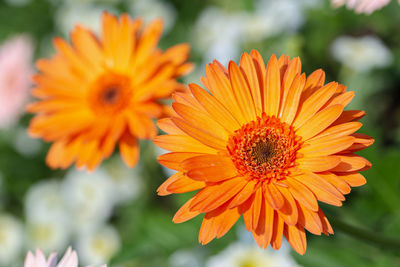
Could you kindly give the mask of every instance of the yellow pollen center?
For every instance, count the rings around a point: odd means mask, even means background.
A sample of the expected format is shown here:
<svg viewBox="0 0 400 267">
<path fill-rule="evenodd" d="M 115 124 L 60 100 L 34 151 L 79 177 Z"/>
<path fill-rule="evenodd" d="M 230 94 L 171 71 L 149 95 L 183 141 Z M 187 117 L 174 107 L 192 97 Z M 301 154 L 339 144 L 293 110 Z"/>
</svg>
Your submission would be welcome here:
<svg viewBox="0 0 400 267">
<path fill-rule="evenodd" d="M 301 142 L 300 138 L 295 135 L 294 130 L 291 126 L 281 122 L 276 117 L 269 117 L 264 114 L 256 120 L 245 124 L 230 137 L 227 148 L 230 154 L 232 160 L 238 171 L 241 175 L 250 179 L 265 180 L 275 179 L 277 180 L 285 178 L 290 173 L 290 168 L 294 167 L 296 163 L 297 151 L 300 148 Z"/>
<path fill-rule="evenodd" d="M 268 163 L 269 160 L 276 155 L 276 149 L 273 143 L 260 141 L 261 142 L 256 143 L 254 147 L 253 147 L 251 151 L 251 155 L 257 164 Z"/>
</svg>

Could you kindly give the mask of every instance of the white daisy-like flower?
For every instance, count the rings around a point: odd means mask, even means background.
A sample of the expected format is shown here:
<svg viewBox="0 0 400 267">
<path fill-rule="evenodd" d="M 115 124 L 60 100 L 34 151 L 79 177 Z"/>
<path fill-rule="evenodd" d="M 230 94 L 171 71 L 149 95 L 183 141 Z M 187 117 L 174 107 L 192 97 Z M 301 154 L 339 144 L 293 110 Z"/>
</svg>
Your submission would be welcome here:
<svg viewBox="0 0 400 267">
<path fill-rule="evenodd" d="M 71 170 L 66 176 L 62 184 L 62 194 L 67 203 L 68 212 L 73 219 L 72 222 L 74 231 L 78 234 L 83 231 L 89 230 L 93 227 L 101 224 L 107 220 L 111 216 L 112 210 L 116 202 L 116 197 L 114 194 L 114 187 L 108 174 L 102 169 L 100 168 L 91 173 L 84 171 Z"/>
<path fill-rule="evenodd" d="M 278 34 L 297 31 L 302 26 L 304 21 L 303 8 L 303 1 L 295 0 L 281 0 L 277 1 L 273 0 L 259 0 L 255 2 L 255 7 L 254 12 L 247 13 L 244 20 L 244 27 L 243 32 L 246 41 L 259 41 Z"/>
<path fill-rule="evenodd" d="M 218 254 L 209 258 L 209 259 L 206 263 L 206 267 L 257 267 L 275 266 L 284 267 L 295 267 L 300 266 L 290 257 L 288 246 L 283 245 L 278 251 L 265 250 L 261 248 L 256 245 L 238 242 L 237 242 L 230 245 L 224 250 Z"/>
<path fill-rule="evenodd" d="M 243 23 L 245 16 L 244 12 L 229 13 L 217 7 L 208 7 L 203 10 L 194 26 L 193 35 L 193 45 L 195 49 L 204 54 L 204 61 L 207 62 L 217 59 L 223 64 L 227 63 L 230 58 L 236 58 L 239 53 L 243 29 Z"/>
<path fill-rule="evenodd" d="M 176 15 L 176 11 L 173 6 L 165 1 L 161 0 L 128 0 L 124 2 L 129 5 L 130 14 L 144 18 L 146 23 L 156 18 L 162 17 L 164 26 L 164 33 L 169 32 L 175 23 Z"/>
<path fill-rule="evenodd" d="M 340 36 L 332 43 L 331 50 L 333 57 L 344 65 L 356 71 L 365 72 L 375 68 L 382 68 L 390 65 L 393 60 L 393 55 L 381 40 L 374 36 L 353 37 L 347 36 Z"/>
<path fill-rule="evenodd" d="M 177 267 L 189 267 L 187 266 L 194 267 L 199 267 L 203 266 L 201 261 L 201 257 L 204 256 L 198 251 L 186 249 L 184 250 L 179 250 L 175 252 L 170 256 L 168 261 L 169 261 L 170 266 Z"/>
<path fill-rule="evenodd" d="M 120 238 L 116 229 L 109 225 L 107 226 L 103 226 L 81 234 L 78 238 L 76 242 L 80 257 L 81 261 L 85 264 L 102 264 L 108 262 L 119 250 L 121 246 Z"/>
<path fill-rule="evenodd" d="M 100 34 L 101 30 L 101 21 L 100 17 L 104 10 L 114 13 L 113 7 L 106 5 L 96 5 L 92 3 L 88 2 L 80 2 L 75 3 L 70 3 L 66 2 L 60 5 L 56 14 L 55 18 L 55 22 L 57 27 L 65 36 L 69 36 L 70 32 L 77 23 L 87 28 L 90 28 L 94 33 Z"/>
<path fill-rule="evenodd" d="M 25 212 L 27 221 L 46 220 L 54 220 L 63 222 L 65 224 L 69 224 L 71 218 L 67 210 L 67 206 L 65 201 L 61 193 L 61 183 L 56 180 L 45 180 L 37 183 L 30 187 L 26 195 L 25 200 Z"/>
<path fill-rule="evenodd" d="M 42 249 L 45 253 L 49 253 L 53 251 L 59 251 L 65 249 L 70 242 L 71 232 L 69 226 L 65 224 L 65 222 L 60 220 L 48 218 L 39 218 L 27 222 L 26 227 L 26 244 L 29 249 L 34 249 L 38 247 Z M 73 218 L 70 219 L 73 220 Z"/>
<path fill-rule="evenodd" d="M 139 196 L 142 187 L 141 178 L 138 171 L 138 167 L 133 169 L 126 166 L 123 162 L 120 157 L 114 157 L 108 162 L 104 164 L 104 169 L 107 173 L 113 188 L 113 194 L 117 203 L 122 203 L 133 200 Z"/>
<path fill-rule="evenodd" d="M 8 266 L 17 259 L 21 251 L 23 244 L 23 235 L 24 237 L 23 227 L 20 221 L 13 216 L 6 214 L 1 214 L 0 217 L 0 266 Z"/>
</svg>

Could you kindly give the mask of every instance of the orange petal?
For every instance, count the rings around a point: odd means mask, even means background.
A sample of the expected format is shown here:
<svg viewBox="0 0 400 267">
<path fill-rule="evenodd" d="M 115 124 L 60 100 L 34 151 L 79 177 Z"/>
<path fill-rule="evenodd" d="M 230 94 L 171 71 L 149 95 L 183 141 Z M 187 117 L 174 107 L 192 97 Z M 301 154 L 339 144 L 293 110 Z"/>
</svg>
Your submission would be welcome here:
<svg viewBox="0 0 400 267">
<path fill-rule="evenodd" d="M 343 205 L 341 201 L 345 200 L 344 196 L 333 186 L 325 180 L 316 174 L 312 173 L 306 173 L 306 174 L 295 177 L 298 181 L 305 185 L 314 193 L 318 200 L 332 205 L 339 206 Z"/>
<path fill-rule="evenodd" d="M 352 134 L 353 133 L 360 129 L 362 125 L 362 123 L 358 122 L 349 122 L 330 127 L 323 131 L 319 134 L 312 138 L 308 140 L 308 142 L 317 141 L 315 140 L 320 140 L 323 138 L 330 138 L 332 139 Z"/>
<path fill-rule="evenodd" d="M 351 189 L 345 181 L 344 181 L 336 175 L 330 172 L 324 172 L 322 173 L 318 173 L 319 176 L 326 180 L 335 187 L 343 194 L 347 194 L 350 193 Z"/>
<path fill-rule="evenodd" d="M 277 210 L 279 215 L 279 217 L 280 215 L 285 222 L 285 223 L 290 225 L 294 225 L 297 223 L 298 219 L 298 212 L 297 205 L 292 195 L 288 189 L 280 186 L 277 186 L 278 189 L 282 194 L 285 200 L 285 202 L 283 206 L 280 210 Z"/>
<path fill-rule="evenodd" d="M 298 129 L 302 126 L 316 114 L 324 105 L 334 93 L 336 89 L 338 84 L 336 82 L 332 82 L 319 89 L 300 105 L 298 114 L 295 119 L 293 123 L 294 129 Z"/>
<path fill-rule="evenodd" d="M 261 114 L 262 110 L 261 88 L 258 80 L 257 71 L 252 58 L 251 57 L 248 53 L 243 53 L 240 60 L 240 67 L 242 71 L 243 71 L 249 85 L 250 90 L 253 97 L 254 103 L 256 110 L 257 114 Z"/>
<path fill-rule="evenodd" d="M 262 191 L 261 187 L 258 187 L 253 195 L 239 207 L 239 211 L 243 214 L 243 216 L 246 228 L 248 231 L 252 231 L 256 229 L 260 220 L 260 213 L 263 203 L 262 205 L 263 200 Z"/>
<path fill-rule="evenodd" d="M 158 195 L 163 196 L 168 195 L 172 193 L 181 193 L 193 191 L 206 187 L 204 182 L 195 181 L 191 179 L 190 179 L 181 172 L 178 172 L 166 180 L 157 190 Z"/>
<path fill-rule="evenodd" d="M 284 234 L 286 238 L 295 251 L 301 255 L 305 253 L 307 245 L 306 236 L 304 229 L 304 228 L 298 225 L 285 225 L 284 230 Z"/>
<path fill-rule="evenodd" d="M 295 77 L 302 76 L 301 73 L 301 62 L 299 57 L 297 57 L 290 61 L 290 62 L 287 67 L 284 71 L 284 75 L 281 75 L 283 79 L 282 80 L 282 90 L 283 88 L 281 103 L 281 112 L 282 110 L 283 105 L 286 101 L 286 98 L 290 89 L 293 85 L 293 83 L 295 79 Z M 305 84 L 305 74 L 304 77 L 304 82 L 303 87 Z M 301 91 L 304 90 L 302 86 Z"/>
<path fill-rule="evenodd" d="M 357 172 L 354 172 L 350 173 L 335 173 L 339 178 L 343 180 L 352 187 L 356 187 L 364 185 L 366 182 L 366 181 L 365 177 L 361 174 Z"/>
<path fill-rule="evenodd" d="M 256 110 L 251 92 L 246 80 L 241 71 L 234 61 L 230 61 L 228 67 L 230 79 L 231 87 L 235 96 L 235 98 L 239 108 L 242 112 L 243 116 L 247 121 L 251 121 L 257 118 Z"/>
<path fill-rule="evenodd" d="M 375 140 L 371 137 L 367 135 L 359 133 L 355 133 L 351 135 L 355 137 L 355 139 L 354 144 L 347 149 L 347 150 L 351 152 L 355 152 L 366 148 L 370 146 L 374 143 Z"/>
<path fill-rule="evenodd" d="M 245 123 L 246 121 L 237 105 L 229 80 L 220 68 L 214 64 L 210 64 L 206 66 L 206 72 L 207 80 L 210 88 L 208 88 L 215 98 L 226 107 L 226 109 L 230 111 L 236 120 L 240 123 Z"/>
<path fill-rule="evenodd" d="M 283 107 L 281 108 L 280 117 L 282 121 L 287 123 L 288 124 L 292 124 L 293 121 L 297 113 L 299 104 L 300 97 L 305 84 L 305 74 L 304 74 L 300 76 L 296 76 L 296 77 L 293 82 L 287 95 L 285 102 L 283 102 Z"/>
<path fill-rule="evenodd" d="M 263 110 L 265 99 L 264 101 L 264 96 L 263 94 L 265 86 L 265 72 L 266 74 L 265 64 L 262 57 L 258 51 L 256 50 L 252 50 L 250 54 L 250 55 L 252 58 L 253 62 L 257 75 L 258 82 L 260 90 L 261 104 L 261 110 Z"/>
<path fill-rule="evenodd" d="M 212 135 L 210 132 L 196 126 L 194 126 L 189 124 L 185 121 L 179 118 L 174 117 L 176 118 L 172 118 L 172 121 L 183 131 L 192 137 L 196 139 L 202 143 L 210 147 L 220 150 L 225 150 L 226 148 L 227 142 L 219 137 L 219 136 Z"/>
<path fill-rule="evenodd" d="M 179 135 L 161 135 L 155 137 L 153 141 L 158 146 L 166 150 L 176 152 L 185 152 L 204 153 L 208 153 L 215 154 L 217 150 L 215 150 L 210 147 L 206 146 L 198 141 L 189 136 Z"/>
<path fill-rule="evenodd" d="M 233 208 L 238 206 L 242 204 L 246 201 L 252 196 L 255 191 L 256 187 L 256 183 L 252 180 L 250 180 L 246 185 L 230 202 L 228 208 Z"/>
<path fill-rule="evenodd" d="M 266 76 L 265 80 L 266 86 L 264 89 L 264 111 L 267 116 L 277 116 L 279 111 L 279 107 L 281 94 L 280 73 L 277 59 L 275 55 L 272 55 L 267 65 Z"/>
<path fill-rule="evenodd" d="M 299 225 L 303 226 L 305 228 L 310 232 L 316 235 L 321 235 L 322 231 L 323 233 L 323 228 L 322 223 L 319 216 L 317 212 L 312 211 L 299 204 Z"/>
<path fill-rule="evenodd" d="M 177 103 L 173 103 L 172 106 L 176 113 L 184 119 L 186 123 L 190 125 L 194 125 L 198 128 L 206 132 L 211 136 L 215 136 L 220 139 L 224 140 L 228 140 L 228 134 L 222 126 L 217 123 L 206 113 L 183 104 Z"/>
<path fill-rule="evenodd" d="M 285 182 L 288 186 L 288 188 L 290 192 L 297 201 L 302 204 L 306 207 L 316 212 L 319 208 L 317 200 L 315 196 L 310 189 L 304 185 L 293 178 L 289 178 Z"/>
<path fill-rule="evenodd" d="M 157 126 L 163 131 L 171 135 L 185 135 L 185 133 L 180 129 L 172 122 L 171 118 L 164 118 L 157 121 Z"/>
<path fill-rule="evenodd" d="M 330 171 L 339 172 L 350 172 L 359 170 L 363 168 L 367 165 L 370 164 L 366 159 L 360 156 L 353 154 L 348 154 L 344 155 L 339 155 L 341 161 L 341 163 Z"/>
<path fill-rule="evenodd" d="M 240 128 L 240 125 L 230 112 L 226 109 L 224 105 L 220 103 L 217 99 L 212 96 L 200 87 L 194 84 L 189 85 L 192 93 L 196 98 L 203 106 L 213 118 L 216 121 L 228 131 L 232 132 Z"/>
<path fill-rule="evenodd" d="M 213 211 L 206 213 L 201 226 L 199 236 L 199 242 L 203 245 L 207 244 L 215 238 L 219 238 L 226 234 L 229 230 L 236 222 L 239 218 L 240 214 L 236 208 L 232 209 L 228 209 L 224 206 L 217 209 Z"/>
<path fill-rule="evenodd" d="M 133 113 L 133 112 L 128 111 L 124 113 L 124 114 L 127 120 L 129 128 L 131 133 L 140 139 L 150 139 L 154 138 L 157 134 L 157 130 L 152 120 L 146 116 L 141 116 L 143 115 Z"/>
<path fill-rule="evenodd" d="M 308 142 L 303 145 L 305 146 L 298 150 L 298 153 L 302 153 L 308 157 L 318 157 L 322 156 L 331 155 L 345 150 L 351 146 L 354 142 L 355 138 L 351 136 L 345 136 L 334 139 L 327 138 L 327 140 L 322 139 Z"/>
<path fill-rule="evenodd" d="M 194 157 L 187 159 L 181 163 L 182 168 L 187 171 L 187 176 L 195 180 L 203 181 L 208 182 L 217 182 L 238 176 L 237 170 L 229 157 L 224 157 L 220 155 L 212 155 L 208 154 Z"/>
<path fill-rule="evenodd" d="M 340 104 L 344 106 L 345 107 L 349 104 L 354 97 L 355 93 L 353 91 L 349 91 L 338 95 L 339 96 L 335 96 L 330 99 L 323 108 L 324 108 L 338 104 Z"/>
<path fill-rule="evenodd" d="M 241 177 L 237 177 L 239 178 L 234 178 L 215 185 L 208 186 L 197 193 L 193 198 L 191 206 L 191 210 L 198 210 L 202 212 L 208 212 L 213 210 L 217 208 L 225 203 L 239 192 L 248 182 Z"/>
<path fill-rule="evenodd" d="M 325 73 L 322 69 L 318 69 L 309 75 L 307 78 L 303 93 L 302 98 L 303 101 L 310 97 L 316 90 L 317 90 L 321 87 L 322 87 L 325 81 Z"/>
<path fill-rule="evenodd" d="M 325 109 L 319 112 L 312 117 L 301 127 L 295 133 L 303 138 L 303 140 L 307 140 L 313 137 L 325 129 L 335 121 L 339 117 L 343 110 L 343 105 L 335 105 Z"/>
<path fill-rule="evenodd" d="M 322 156 L 318 157 L 307 157 L 298 159 L 297 161 L 299 164 L 299 168 L 303 170 L 307 170 L 313 172 L 320 172 L 324 171 L 329 170 L 337 166 L 341 161 L 339 157 L 335 156 Z"/>
<path fill-rule="evenodd" d="M 130 167 L 134 167 L 136 164 L 139 158 L 139 149 L 136 138 L 129 134 L 125 133 L 119 142 L 119 148 L 121 156 L 126 165 Z"/>
<path fill-rule="evenodd" d="M 170 183 L 169 184 L 166 189 L 170 192 L 175 193 L 182 193 L 189 192 L 204 188 L 207 185 L 203 182 L 195 181 L 189 178 L 181 173 L 179 172 L 173 176 L 179 176 L 175 180 Z"/>
<path fill-rule="evenodd" d="M 341 115 L 331 126 L 340 124 L 359 120 L 367 114 L 363 111 L 359 110 L 345 110 L 347 111 L 343 111 L 343 112 Z"/>
<path fill-rule="evenodd" d="M 267 248 L 271 240 L 273 233 L 274 211 L 274 209 L 269 205 L 267 201 L 263 198 L 261 203 L 261 207 L 260 212 L 259 221 L 257 225 L 257 228 L 252 231 L 253 236 L 258 245 L 263 248 Z"/>
<path fill-rule="evenodd" d="M 285 202 L 285 199 L 277 188 L 273 183 L 269 183 L 271 184 L 265 184 L 264 187 L 265 191 L 264 192 L 264 196 L 267 201 L 268 201 L 269 205 L 275 209 L 279 209 L 282 208 Z"/>
<path fill-rule="evenodd" d="M 198 211 L 191 211 L 190 208 L 193 198 L 192 198 L 184 204 L 176 213 L 173 218 L 173 222 L 176 223 L 181 223 L 189 220 L 195 217 L 201 213 Z"/>
<path fill-rule="evenodd" d="M 181 166 L 179 165 L 186 159 L 202 155 L 205 155 L 201 153 L 181 152 L 173 152 L 171 153 L 167 153 L 159 156 L 158 159 L 159 163 L 168 168 L 175 170 L 183 170 Z"/>
<path fill-rule="evenodd" d="M 334 232 L 328 220 L 324 214 L 321 209 L 319 209 L 318 214 L 320 218 L 320 220 L 322 224 L 323 229 L 323 233 L 326 235 L 333 234 Z"/>
<path fill-rule="evenodd" d="M 284 221 L 278 215 L 276 211 L 275 210 L 274 215 L 273 230 L 273 234 L 271 238 L 271 247 L 276 250 L 280 248 L 282 243 L 284 226 Z"/>
</svg>

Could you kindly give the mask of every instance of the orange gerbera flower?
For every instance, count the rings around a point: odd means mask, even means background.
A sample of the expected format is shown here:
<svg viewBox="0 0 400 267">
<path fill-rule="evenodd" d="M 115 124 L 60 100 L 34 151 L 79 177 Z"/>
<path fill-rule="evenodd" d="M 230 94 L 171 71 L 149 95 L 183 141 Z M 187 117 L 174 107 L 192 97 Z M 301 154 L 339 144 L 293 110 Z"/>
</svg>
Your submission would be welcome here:
<svg viewBox="0 0 400 267">
<path fill-rule="evenodd" d="M 37 86 L 33 91 L 33 95 L 41 100 L 28 106 L 29 112 L 38 113 L 31 121 L 29 132 L 33 137 L 41 137 L 46 141 L 53 142 L 46 159 L 49 166 L 53 168 L 65 168 L 76 162 L 77 167 L 86 167 L 93 170 L 103 159 L 111 155 L 117 143 L 122 157 L 127 165 L 133 167 L 137 162 L 139 153 L 137 139 L 151 139 L 158 133 L 151 119 L 161 117 L 167 110 L 159 100 L 170 96 L 173 91 L 185 88 L 175 79 L 191 69 L 192 65 L 187 62 L 189 48 L 187 44 L 176 45 L 163 52 L 157 46 L 162 30 L 162 20 L 154 20 L 148 26 L 142 27 L 142 19 L 132 19 L 124 13 L 119 19 L 105 12 L 102 18 L 102 32 L 100 37 L 96 37 L 92 32 L 80 26 L 76 26 L 70 35 L 72 46 L 60 38 L 55 38 L 54 42 L 57 52 L 50 60 L 42 59 L 38 60 L 37 67 L 42 72 L 34 77 Z"/>
<path fill-rule="evenodd" d="M 275 249 L 280 249 L 283 234 L 294 249 L 304 255 L 306 248 L 305 229 L 316 235 L 334 233 L 316 200 L 340 207 L 345 199 L 343 195 L 350 193 L 350 187 L 363 185 L 366 179 L 358 172 L 369 168 L 371 164 L 365 159 L 353 153 L 372 144 L 374 140 L 366 135 L 355 133 L 362 125 L 358 120 L 366 114 L 362 111 L 342 111 L 352 99 L 355 93 L 346 91 L 346 87 L 335 82 L 324 85 L 324 71 L 316 70 L 307 78 L 301 71 L 301 59 L 283 56 L 278 59 L 273 54 L 266 68 L 258 51 L 252 51 L 250 55 L 243 53 L 239 66 L 231 61 L 227 70 L 217 60 L 206 67 L 206 78 L 202 77 L 202 82 L 211 94 L 196 84 L 190 84 L 191 94 L 175 93 L 173 106 L 175 117 L 159 120 L 158 126 L 169 134 L 156 137 L 155 144 L 172 152 L 159 156 L 159 162 L 165 166 L 178 171 L 158 188 L 159 195 L 192 191 L 200 189 L 176 214 L 173 221 L 179 224 L 205 212 L 198 240 L 203 244 L 224 235 L 243 214 L 246 227 L 253 235 L 260 247 L 267 248 L 269 244 Z"/>
</svg>

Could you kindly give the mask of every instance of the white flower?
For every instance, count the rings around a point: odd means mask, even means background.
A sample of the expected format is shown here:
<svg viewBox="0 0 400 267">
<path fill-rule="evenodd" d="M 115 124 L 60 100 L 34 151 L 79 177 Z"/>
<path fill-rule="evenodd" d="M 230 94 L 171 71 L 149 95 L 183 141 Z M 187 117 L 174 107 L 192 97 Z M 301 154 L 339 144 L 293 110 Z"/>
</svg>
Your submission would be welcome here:
<svg viewBox="0 0 400 267">
<path fill-rule="evenodd" d="M 22 248 L 23 242 L 23 238 L 24 234 L 23 232 L 23 228 L 21 224 L 17 219 L 10 215 L 5 214 L 1 214 L 0 217 L 0 266 L 10 266 L 11 263 L 16 260 L 20 253 Z"/>
<path fill-rule="evenodd" d="M 176 14 L 174 7 L 170 4 L 164 1 L 160 0 L 128 0 L 129 7 L 130 13 L 134 16 L 143 17 L 147 23 L 152 20 L 160 17 L 163 19 L 164 27 L 164 33 L 168 32 L 173 26 L 175 22 Z"/>
<path fill-rule="evenodd" d="M 55 219 L 45 218 L 39 218 L 27 222 L 27 237 L 26 235 L 28 248 L 33 249 L 39 247 L 46 253 L 53 251 L 59 251 L 65 249 L 69 242 L 71 233 L 69 226 L 64 223 L 66 222 Z M 70 218 L 71 220 L 74 218 Z"/>
<path fill-rule="evenodd" d="M 302 25 L 304 20 L 302 6 L 302 1 L 296 0 L 281 0 L 277 1 L 273 0 L 259 0 L 255 2 L 255 11 L 252 13 L 248 13 L 244 21 L 244 29 L 243 33 L 246 41 L 259 41 L 272 36 L 285 32 L 293 32 L 299 29 Z"/>
<path fill-rule="evenodd" d="M 66 204 L 61 194 L 61 185 L 59 181 L 53 180 L 46 180 L 37 183 L 30 187 L 26 195 L 25 200 L 25 211 L 26 217 L 28 221 L 45 220 L 56 220 L 61 221 L 64 223 L 68 223 L 71 219 L 66 209 Z"/>
<path fill-rule="evenodd" d="M 205 54 L 203 59 L 207 62 L 216 59 L 220 61 L 224 64 L 228 62 L 229 59 L 234 58 L 239 54 L 240 42 L 240 38 L 242 38 L 244 13 L 228 13 L 217 7 L 207 7 L 201 13 L 194 27 L 193 36 L 194 40 L 193 44 L 194 48 Z"/>
<path fill-rule="evenodd" d="M 194 267 L 198 267 L 202 266 L 200 258 L 202 256 L 204 256 L 199 253 L 199 251 L 189 250 L 179 250 L 175 252 L 169 257 L 169 262 L 170 266 L 177 267 L 189 267 L 187 266 Z"/>
<path fill-rule="evenodd" d="M 68 173 L 63 182 L 62 187 L 62 194 L 67 203 L 67 205 L 71 218 L 73 218 L 73 227 L 76 232 L 84 231 L 96 225 L 101 224 L 109 218 L 116 201 L 113 192 L 113 186 L 110 178 L 104 170 L 100 168 L 91 173 L 84 171 L 73 170 Z"/>
<path fill-rule="evenodd" d="M 119 250 L 121 245 L 119 236 L 116 230 L 111 226 L 102 226 L 102 227 L 83 233 L 78 237 L 77 242 L 77 246 L 80 256 L 81 261 L 85 264 L 93 263 L 94 264 L 102 264 L 109 261 L 114 254 Z"/>
<path fill-rule="evenodd" d="M 134 199 L 138 197 L 141 191 L 142 185 L 140 177 L 138 172 L 138 168 L 133 169 L 126 166 L 122 161 L 120 157 L 115 157 L 103 165 L 108 174 L 107 178 L 108 177 L 113 187 L 113 194 L 117 203 L 121 203 L 129 201 Z"/>
<path fill-rule="evenodd" d="M 362 72 L 366 72 L 374 68 L 381 68 L 390 65 L 393 59 L 390 50 L 385 46 L 381 40 L 373 36 L 366 36 L 357 38 L 348 36 L 341 36 L 334 41 L 331 47 L 331 51 L 334 58 L 346 66 L 356 71 Z"/>
<path fill-rule="evenodd" d="M 244 266 L 249 267 L 263 267 L 270 266 L 289 267 L 293 267 L 298 266 L 296 262 L 290 257 L 289 252 L 289 248 L 284 245 L 277 251 L 272 251 L 271 249 L 265 250 L 253 244 L 249 244 L 238 242 L 236 242 L 227 247 L 227 248 L 215 256 L 209 258 L 209 259 L 206 263 L 206 267 L 240 267 Z"/>
<path fill-rule="evenodd" d="M 45 255 L 43 253 L 40 249 L 36 249 L 36 253 L 34 255 L 33 253 L 29 251 L 25 259 L 24 267 L 78 267 L 78 257 L 76 252 L 69 247 L 65 254 L 59 263 L 57 265 L 57 255 L 56 253 L 52 253 L 46 261 L 46 259 Z M 106 265 L 101 266 L 106 267 Z"/>
<path fill-rule="evenodd" d="M 101 30 L 101 15 L 105 9 L 113 13 L 113 9 L 108 6 L 98 5 L 94 5 L 90 3 L 81 3 L 77 4 L 64 4 L 60 6 L 55 17 L 55 21 L 57 26 L 65 36 L 69 36 L 70 32 L 74 27 L 77 24 L 84 26 L 91 29 L 94 33 L 100 34 Z"/>
</svg>

